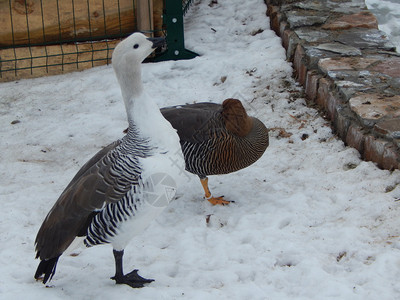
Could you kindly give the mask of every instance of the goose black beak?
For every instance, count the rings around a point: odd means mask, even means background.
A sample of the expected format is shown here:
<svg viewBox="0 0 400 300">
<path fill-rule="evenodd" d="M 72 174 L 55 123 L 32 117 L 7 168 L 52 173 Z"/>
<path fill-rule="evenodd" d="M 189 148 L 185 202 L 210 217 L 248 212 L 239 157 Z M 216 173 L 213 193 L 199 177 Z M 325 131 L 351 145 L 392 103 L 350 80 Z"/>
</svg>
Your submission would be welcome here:
<svg viewBox="0 0 400 300">
<path fill-rule="evenodd" d="M 158 48 L 164 46 L 166 42 L 164 37 L 157 37 L 155 38 L 149 38 L 147 39 L 153 43 L 152 49 L 153 47 L 153 49 Z"/>
</svg>

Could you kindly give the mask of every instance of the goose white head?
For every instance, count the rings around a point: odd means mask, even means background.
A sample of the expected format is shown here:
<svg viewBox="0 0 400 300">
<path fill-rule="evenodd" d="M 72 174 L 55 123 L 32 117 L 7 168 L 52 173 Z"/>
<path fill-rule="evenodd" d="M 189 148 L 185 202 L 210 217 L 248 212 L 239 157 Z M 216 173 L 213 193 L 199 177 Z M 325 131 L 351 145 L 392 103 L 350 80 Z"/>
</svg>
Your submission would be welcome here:
<svg viewBox="0 0 400 300">
<path fill-rule="evenodd" d="M 131 98 L 140 96 L 143 90 L 141 78 L 141 64 L 147 56 L 153 52 L 157 48 L 165 44 L 165 38 L 148 38 L 141 33 L 134 33 L 119 43 L 114 50 L 112 57 L 112 65 L 117 77 L 119 83 L 121 87 L 122 94 L 125 102 Z"/>
</svg>

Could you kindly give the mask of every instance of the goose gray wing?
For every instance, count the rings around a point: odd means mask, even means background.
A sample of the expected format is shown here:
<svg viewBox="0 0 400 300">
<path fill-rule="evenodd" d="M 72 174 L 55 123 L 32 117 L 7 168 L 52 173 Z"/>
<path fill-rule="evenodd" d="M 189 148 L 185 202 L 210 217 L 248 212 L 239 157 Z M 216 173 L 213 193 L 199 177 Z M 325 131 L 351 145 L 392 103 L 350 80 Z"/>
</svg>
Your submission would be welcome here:
<svg viewBox="0 0 400 300">
<path fill-rule="evenodd" d="M 119 201 L 131 188 L 133 184 L 137 184 L 140 176 L 140 168 L 136 158 L 129 157 L 117 150 L 121 142 L 116 142 L 108 146 L 101 150 L 81 168 L 71 182 L 63 192 L 46 217 L 39 231 L 35 240 L 37 255 L 41 260 L 53 258 L 63 253 L 77 236 L 86 231 L 86 228 L 95 214 L 106 204 Z M 127 162 L 130 167 L 137 165 L 136 169 L 122 170 Z"/>
<path fill-rule="evenodd" d="M 163 115 L 177 131 L 182 145 L 184 142 L 197 143 L 202 143 L 214 137 L 217 133 L 225 128 L 221 115 L 222 107 L 220 104 L 210 103 L 198 103 L 194 104 L 191 104 L 180 106 L 162 108 L 161 112 Z"/>
<path fill-rule="evenodd" d="M 108 153 L 115 148 L 123 141 L 119 140 L 118 140 L 104 147 L 99 151 L 88 161 L 83 165 L 70 182 L 68 186 L 64 189 L 66 190 L 72 185 L 74 184 L 77 179 L 81 177 L 84 173 L 94 165 L 100 160 Z"/>
</svg>

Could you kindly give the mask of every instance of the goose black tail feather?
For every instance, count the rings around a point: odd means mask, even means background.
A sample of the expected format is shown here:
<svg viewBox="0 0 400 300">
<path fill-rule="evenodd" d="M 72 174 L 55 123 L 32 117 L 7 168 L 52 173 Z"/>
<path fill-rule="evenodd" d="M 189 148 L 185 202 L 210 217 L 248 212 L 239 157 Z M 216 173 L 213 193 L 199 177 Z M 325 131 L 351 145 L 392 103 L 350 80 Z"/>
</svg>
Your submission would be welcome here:
<svg viewBox="0 0 400 300">
<path fill-rule="evenodd" d="M 34 277 L 37 281 L 44 273 L 43 281 L 43 285 L 44 284 L 48 281 L 50 281 L 55 273 L 58 260 L 60 256 L 59 256 L 46 260 L 42 260 L 39 264 L 35 274 Z"/>
</svg>

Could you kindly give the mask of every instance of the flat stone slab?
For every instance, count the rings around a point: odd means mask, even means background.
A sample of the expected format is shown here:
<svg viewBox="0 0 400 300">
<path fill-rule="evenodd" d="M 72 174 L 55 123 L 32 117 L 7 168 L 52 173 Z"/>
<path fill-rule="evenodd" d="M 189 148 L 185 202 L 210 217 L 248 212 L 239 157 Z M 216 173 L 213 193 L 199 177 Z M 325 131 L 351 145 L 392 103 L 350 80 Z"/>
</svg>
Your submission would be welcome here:
<svg viewBox="0 0 400 300">
<path fill-rule="evenodd" d="M 388 51 L 394 51 L 395 47 L 393 43 L 391 43 L 387 36 L 384 32 L 377 29 L 354 28 L 352 29 L 342 31 L 336 36 L 335 40 L 348 45 L 362 49 L 369 49 L 367 48 L 374 49 L 379 48 Z"/>
<path fill-rule="evenodd" d="M 365 4 L 365 0 L 355 0 L 340 2 L 336 0 L 330 0 L 326 1 L 301 1 L 297 3 L 293 3 L 292 6 L 298 8 L 306 10 L 324 11 L 328 10 L 332 12 L 348 13 L 349 11 L 356 12 L 363 11 L 367 9 Z"/>
<path fill-rule="evenodd" d="M 344 30 L 352 28 L 369 28 L 378 29 L 378 23 L 376 17 L 371 13 L 367 11 L 363 11 L 358 13 L 349 15 L 345 15 L 323 25 L 321 29 L 334 30 Z"/>
<path fill-rule="evenodd" d="M 372 126 L 376 121 L 385 117 L 400 117 L 400 95 L 396 95 L 391 97 L 386 97 L 379 94 L 363 94 L 358 96 L 357 96 L 350 99 L 349 102 L 351 110 L 357 114 L 361 119 L 365 125 Z"/>
<path fill-rule="evenodd" d="M 330 71 L 348 70 L 352 71 L 353 70 L 362 70 L 366 69 L 375 63 L 379 61 L 379 59 L 374 58 L 352 57 L 337 57 L 335 58 L 329 58 L 321 59 L 318 63 L 320 70 L 326 74 Z"/>
<path fill-rule="evenodd" d="M 400 118 L 395 118 L 397 119 L 392 119 L 380 122 L 379 123 L 375 125 L 375 130 L 379 133 L 383 135 L 388 136 L 395 139 L 400 139 Z"/>
<path fill-rule="evenodd" d="M 323 24 L 327 21 L 328 17 L 324 16 L 312 15 L 307 15 L 303 13 L 299 13 L 295 11 L 291 12 L 287 12 L 287 20 L 291 28 L 293 28 L 305 26 L 322 25 Z"/>
<path fill-rule="evenodd" d="M 370 70 L 378 72 L 396 78 L 400 78 L 400 58 L 396 57 L 395 58 L 387 59 L 381 62 L 375 66 L 371 67 Z"/>
<path fill-rule="evenodd" d="M 331 36 L 327 33 L 322 31 L 316 31 L 312 29 L 306 27 L 302 28 L 298 28 L 293 31 L 298 35 L 299 38 L 304 40 L 308 42 L 319 42 L 323 41 L 323 42 L 331 40 Z"/>
<path fill-rule="evenodd" d="M 362 55 L 362 52 L 357 48 L 343 44 L 339 43 L 325 43 L 314 47 L 320 50 L 331 51 L 331 52 L 349 56 L 358 56 Z"/>
</svg>

